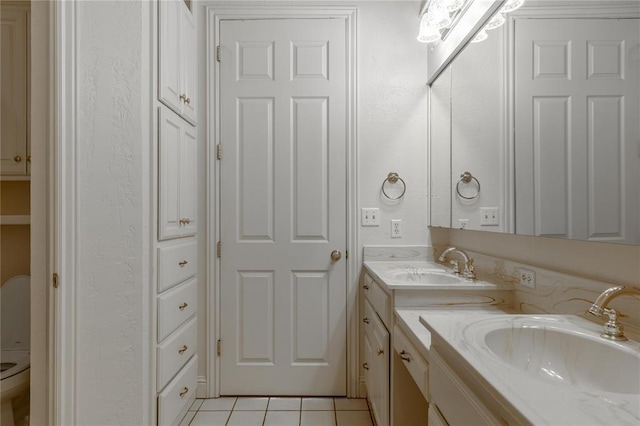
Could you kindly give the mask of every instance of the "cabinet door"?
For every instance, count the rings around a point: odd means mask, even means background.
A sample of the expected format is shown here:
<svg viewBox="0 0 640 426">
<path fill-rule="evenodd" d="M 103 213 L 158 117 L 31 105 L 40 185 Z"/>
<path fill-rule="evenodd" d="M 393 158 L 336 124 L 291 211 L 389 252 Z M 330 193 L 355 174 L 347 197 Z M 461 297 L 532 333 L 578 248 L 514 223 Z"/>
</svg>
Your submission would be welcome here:
<svg viewBox="0 0 640 426">
<path fill-rule="evenodd" d="M 373 395 L 371 396 L 372 406 L 372 410 L 376 419 L 376 424 L 380 426 L 385 426 L 389 424 L 389 380 L 390 376 L 389 371 L 389 334 L 382 322 L 376 315 L 373 319 L 372 324 L 372 334 L 371 339 L 373 360 L 372 361 L 371 380 L 373 383 Z"/>
<path fill-rule="evenodd" d="M 27 41 L 28 22 L 26 9 L 3 6 L 1 16 L 0 50 L 1 54 L 1 85 L 0 89 L 1 99 L 1 132 L 0 139 L 1 153 L 0 168 L 2 174 L 13 175 L 23 175 L 27 174 L 27 63 L 28 50 Z"/>
<path fill-rule="evenodd" d="M 181 82 L 180 39 L 180 31 L 179 27 L 181 12 L 182 0 L 167 0 L 158 2 L 159 12 L 159 20 L 158 24 L 159 42 L 158 51 L 159 59 L 158 76 L 159 80 L 158 89 L 159 91 L 158 96 L 160 100 L 175 111 L 181 113 L 183 103 L 180 98 L 182 81 Z"/>
<path fill-rule="evenodd" d="M 159 157 L 158 192 L 159 203 L 158 214 L 158 236 L 159 240 L 180 236 L 182 231 L 180 220 L 181 219 L 179 198 L 180 186 L 180 169 L 179 165 L 180 151 L 180 144 L 182 129 L 182 120 L 176 114 L 164 107 L 159 107 L 159 148 L 158 153 Z"/>
<path fill-rule="evenodd" d="M 197 93 L 196 82 L 197 76 L 196 53 L 196 28 L 194 19 L 192 13 L 185 5 L 181 5 L 180 24 L 180 43 L 181 47 L 180 51 L 181 55 L 181 90 L 184 97 L 182 100 L 182 114 L 185 119 L 193 124 L 196 124 L 196 101 Z"/>
<path fill-rule="evenodd" d="M 197 146 L 196 129 L 183 121 L 182 128 L 180 146 L 179 189 L 179 214 L 182 221 L 182 225 L 181 236 L 195 235 L 197 227 L 196 219 L 197 215 Z"/>
</svg>

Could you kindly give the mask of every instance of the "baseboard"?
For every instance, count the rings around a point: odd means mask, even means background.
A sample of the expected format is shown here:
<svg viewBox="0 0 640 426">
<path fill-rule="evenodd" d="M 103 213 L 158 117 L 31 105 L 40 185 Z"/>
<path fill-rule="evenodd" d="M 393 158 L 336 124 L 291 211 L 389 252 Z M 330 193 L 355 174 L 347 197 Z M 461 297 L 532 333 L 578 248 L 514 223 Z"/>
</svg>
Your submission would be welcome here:
<svg viewBox="0 0 640 426">
<path fill-rule="evenodd" d="M 206 376 L 198 376 L 197 383 L 196 398 L 209 398 L 208 385 L 207 379 Z"/>
</svg>

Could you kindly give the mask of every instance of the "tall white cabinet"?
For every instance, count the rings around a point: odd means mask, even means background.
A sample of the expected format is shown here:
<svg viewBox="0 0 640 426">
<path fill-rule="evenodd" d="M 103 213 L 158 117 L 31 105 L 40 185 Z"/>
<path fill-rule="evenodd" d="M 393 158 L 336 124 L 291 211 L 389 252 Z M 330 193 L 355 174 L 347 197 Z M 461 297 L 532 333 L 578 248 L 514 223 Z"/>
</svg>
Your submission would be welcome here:
<svg viewBox="0 0 640 426">
<path fill-rule="evenodd" d="M 157 232 L 155 241 L 157 285 L 154 291 L 155 328 L 155 389 L 157 409 L 157 424 L 170 425 L 179 423 L 195 398 L 197 385 L 197 348 L 198 334 L 197 311 L 197 141 L 195 89 L 196 79 L 196 53 L 195 20 L 192 12 L 183 0 L 158 0 L 157 4 L 157 97 L 155 101 L 157 128 L 155 149 L 156 171 Z"/>
</svg>

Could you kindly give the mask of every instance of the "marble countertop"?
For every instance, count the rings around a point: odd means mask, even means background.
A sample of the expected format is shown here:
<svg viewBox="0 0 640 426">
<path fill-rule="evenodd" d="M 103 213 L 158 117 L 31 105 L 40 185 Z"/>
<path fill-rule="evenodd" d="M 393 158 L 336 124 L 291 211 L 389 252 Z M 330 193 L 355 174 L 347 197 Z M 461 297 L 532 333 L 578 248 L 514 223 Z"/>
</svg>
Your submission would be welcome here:
<svg viewBox="0 0 640 426">
<path fill-rule="evenodd" d="M 474 290 L 513 290 L 513 284 L 496 284 L 481 280 L 469 281 L 462 279 L 456 283 L 427 283 L 409 282 L 405 280 L 400 280 L 395 277 L 395 273 L 405 270 L 410 272 L 413 268 L 420 270 L 425 270 L 448 274 L 450 271 L 443 265 L 434 261 L 425 260 L 421 261 L 417 260 L 399 260 L 391 261 L 365 260 L 363 265 L 367 272 L 375 278 L 377 282 L 381 284 L 388 293 L 394 290 Z"/>
<path fill-rule="evenodd" d="M 502 316 L 506 322 L 522 320 L 523 315 L 511 315 L 496 309 L 492 310 L 422 310 L 418 312 L 398 314 L 410 327 L 415 328 L 415 314 L 419 315 L 420 321 L 430 332 L 429 347 L 446 353 L 448 361 L 455 370 L 462 369 L 475 380 L 480 387 L 517 420 L 523 423 L 561 425 L 640 425 L 640 397 L 636 394 L 614 393 L 585 389 L 561 383 L 555 384 L 545 379 L 533 377 L 526 373 L 511 367 L 505 367 L 505 362 L 489 354 L 476 342 L 465 335 L 465 330 L 482 320 Z M 552 315 L 556 320 L 568 322 L 568 326 L 579 326 L 583 332 L 599 336 L 602 326 L 573 315 Z M 640 351 L 640 345 L 636 341 L 625 344 L 634 350 Z M 415 335 L 420 336 L 423 332 L 417 331 Z"/>
</svg>

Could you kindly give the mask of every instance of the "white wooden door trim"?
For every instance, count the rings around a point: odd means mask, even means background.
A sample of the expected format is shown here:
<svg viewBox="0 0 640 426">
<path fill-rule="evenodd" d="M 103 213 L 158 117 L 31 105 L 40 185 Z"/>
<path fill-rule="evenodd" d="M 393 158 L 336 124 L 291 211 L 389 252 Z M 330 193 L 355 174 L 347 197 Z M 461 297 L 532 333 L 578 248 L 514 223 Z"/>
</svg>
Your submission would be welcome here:
<svg viewBox="0 0 640 426">
<path fill-rule="evenodd" d="M 52 289 L 51 307 L 52 313 L 52 336 L 50 336 L 50 354 L 54 367 L 51 396 L 53 413 L 51 419 L 53 424 L 76 424 L 78 404 L 76 385 L 76 286 L 77 282 L 76 247 L 76 215 L 77 211 L 76 180 L 77 169 L 76 164 L 76 76 L 75 72 L 77 52 L 76 48 L 76 2 L 57 2 L 53 4 L 54 11 L 52 32 L 54 65 L 53 115 L 55 136 L 52 155 L 53 195 L 50 200 L 53 217 L 53 266 L 59 277 L 59 289 Z"/>
<path fill-rule="evenodd" d="M 357 169 L 356 98 L 357 89 L 356 82 L 357 9 L 353 7 L 296 7 L 243 5 L 230 7 L 217 6 L 206 8 L 206 73 L 207 95 L 206 103 L 207 153 L 206 181 L 207 205 L 207 225 L 206 244 L 207 274 L 206 278 L 207 288 L 207 397 L 216 397 L 220 395 L 219 369 L 220 365 L 219 358 L 216 354 L 216 344 L 220 334 L 220 280 L 219 261 L 216 257 L 216 245 L 220 235 L 219 186 L 220 180 L 216 149 L 220 137 L 219 116 L 219 64 L 216 58 L 216 47 L 219 43 L 219 24 L 222 19 L 282 19 L 323 18 L 344 19 L 347 30 L 347 137 L 348 150 L 347 159 L 347 248 L 349 255 L 347 264 L 347 396 L 356 397 L 357 390 L 358 325 L 357 321 L 358 275 L 358 266 L 361 262 L 361 254 L 357 252 L 358 240 L 356 208 Z"/>
</svg>

